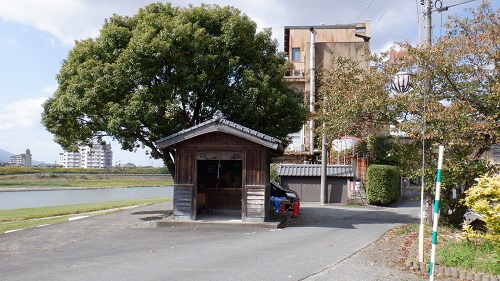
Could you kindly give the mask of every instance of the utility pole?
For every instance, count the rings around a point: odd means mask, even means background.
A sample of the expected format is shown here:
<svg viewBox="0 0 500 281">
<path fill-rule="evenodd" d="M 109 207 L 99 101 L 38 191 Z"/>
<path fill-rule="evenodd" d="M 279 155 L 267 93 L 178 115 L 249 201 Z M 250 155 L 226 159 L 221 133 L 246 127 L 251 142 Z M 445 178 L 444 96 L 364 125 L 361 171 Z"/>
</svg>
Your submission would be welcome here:
<svg viewBox="0 0 500 281">
<path fill-rule="evenodd" d="M 315 98 L 316 92 L 315 94 L 316 89 L 315 80 L 315 42 L 317 33 L 313 26 L 310 29 L 311 34 L 310 35 L 311 40 L 310 45 L 310 111 L 311 115 L 315 113 Z M 309 139 L 310 137 L 310 150 L 311 160 L 313 160 L 314 150 L 315 146 L 314 145 L 314 137 L 315 121 L 313 116 L 310 117 Z"/>
<path fill-rule="evenodd" d="M 322 205 L 326 203 L 326 194 L 327 186 L 326 177 L 328 160 L 327 153 L 327 141 L 325 129 L 326 129 L 326 125 L 324 121 L 323 120 L 322 128 L 323 126 L 322 141 L 322 161 L 321 171 L 320 192 L 320 204 L 323 204 Z M 326 112 L 326 108 L 323 108 L 323 112 Z"/>
<path fill-rule="evenodd" d="M 423 0 L 425 1 L 424 6 L 424 12 L 425 24 L 424 28 L 425 34 L 425 47 L 430 47 L 432 42 L 432 21 L 431 14 L 432 4 L 432 0 Z"/>
<path fill-rule="evenodd" d="M 311 34 L 310 59 L 310 112 L 313 113 L 315 112 L 315 96 L 316 92 L 315 77 L 315 50 L 316 36 L 317 32 L 312 26 L 310 29 Z M 325 203 L 326 181 L 326 167 L 327 163 L 326 140 L 326 133 L 323 131 L 322 135 L 322 144 L 321 142 L 322 150 L 322 157 L 321 159 L 322 163 L 321 172 L 320 195 L 320 203 L 323 204 Z M 314 129 L 315 125 L 314 118 L 311 117 L 310 124 L 310 154 L 314 156 Z M 323 121 L 323 130 L 325 130 L 325 124 Z M 325 109 L 322 110 L 325 111 Z"/>
<path fill-rule="evenodd" d="M 428 80 L 425 83 L 425 87 L 423 95 L 423 103 L 422 126 L 422 195 L 423 197 L 425 186 L 425 146 L 426 124 L 426 115 L 427 97 L 429 97 L 431 92 L 431 88 L 430 70 L 425 68 L 426 75 L 424 78 Z M 432 16 L 431 12 L 433 0 L 426 0 L 425 11 L 425 42 L 424 48 L 430 48 L 432 44 Z M 432 212 L 432 206 L 431 208 L 432 201 L 430 198 L 426 198 L 428 203 L 427 212 L 427 222 L 431 224 Z"/>
<path fill-rule="evenodd" d="M 419 261 L 420 263 L 424 262 L 424 230 L 425 226 L 424 215 L 424 201 L 425 179 L 425 124 L 426 102 L 426 96 L 430 91 L 430 80 L 425 84 L 427 84 L 424 91 L 423 96 L 422 133 L 422 165 L 421 188 L 421 209 L 420 218 L 419 241 Z M 424 29 L 425 38 L 424 45 L 425 48 L 429 48 L 432 43 L 432 15 L 431 17 L 432 0 L 423 0 L 422 2 L 424 5 L 424 18 L 425 22 Z"/>
</svg>

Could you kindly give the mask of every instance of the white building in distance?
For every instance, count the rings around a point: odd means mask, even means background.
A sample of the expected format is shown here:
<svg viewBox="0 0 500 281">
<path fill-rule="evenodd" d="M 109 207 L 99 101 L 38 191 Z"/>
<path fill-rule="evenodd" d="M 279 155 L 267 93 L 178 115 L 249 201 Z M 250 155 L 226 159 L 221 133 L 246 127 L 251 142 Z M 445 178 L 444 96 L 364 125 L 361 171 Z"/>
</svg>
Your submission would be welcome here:
<svg viewBox="0 0 500 281">
<path fill-rule="evenodd" d="M 10 157 L 10 163 L 11 165 L 26 166 L 31 166 L 32 164 L 32 156 L 29 149 L 26 149 L 26 152 L 22 154 L 16 155 Z"/>
<path fill-rule="evenodd" d="M 65 168 L 80 168 L 80 152 L 64 152 L 59 154 L 59 159 L 58 163 L 64 167 Z"/>
<path fill-rule="evenodd" d="M 112 157 L 113 155 L 110 144 L 103 145 L 96 141 L 94 141 L 91 146 L 80 146 L 78 152 L 64 152 L 59 154 L 59 164 L 66 168 L 112 168 Z"/>
</svg>

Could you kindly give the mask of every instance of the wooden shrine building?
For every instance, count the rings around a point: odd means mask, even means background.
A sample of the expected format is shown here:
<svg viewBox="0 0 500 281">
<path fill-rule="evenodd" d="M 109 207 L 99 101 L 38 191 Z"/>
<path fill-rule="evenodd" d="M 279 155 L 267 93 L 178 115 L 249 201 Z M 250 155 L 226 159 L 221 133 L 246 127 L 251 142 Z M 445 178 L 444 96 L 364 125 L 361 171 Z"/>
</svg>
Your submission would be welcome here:
<svg viewBox="0 0 500 281">
<path fill-rule="evenodd" d="M 212 211 L 219 209 L 241 210 L 241 217 L 243 222 L 264 222 L 270 208 L 270 155 L 271 151 L 283 152 L 281 141 L 277 139 L 224 119 L 221 113 L 217 111 L 212 119 L 159 140 L 156 143 L 159 148 L 172 147 L 176 149 L 175 158 L 174 199 L 173 205 L 174 211 L 174 220 L 196 220 L 198 212 L 206 210 Z"/>
</svg>

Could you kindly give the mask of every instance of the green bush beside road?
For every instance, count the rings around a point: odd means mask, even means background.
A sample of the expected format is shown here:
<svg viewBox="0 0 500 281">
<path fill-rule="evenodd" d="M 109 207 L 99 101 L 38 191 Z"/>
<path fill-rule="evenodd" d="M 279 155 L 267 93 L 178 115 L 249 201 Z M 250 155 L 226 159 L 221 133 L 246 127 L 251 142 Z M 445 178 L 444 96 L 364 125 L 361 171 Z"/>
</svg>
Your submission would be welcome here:
<svg viewBox="0 0 500 281">
<path fill-rule="evenodd" d="M 378 165 L 374 164 L 369 166 L 367 174 L 367 197 L 369 204 L 378 205 L 385 205 L 396 201 L 400 195 L 400 174 L 397 168 L 393 166 L 383 165 Z"/>
</svg>

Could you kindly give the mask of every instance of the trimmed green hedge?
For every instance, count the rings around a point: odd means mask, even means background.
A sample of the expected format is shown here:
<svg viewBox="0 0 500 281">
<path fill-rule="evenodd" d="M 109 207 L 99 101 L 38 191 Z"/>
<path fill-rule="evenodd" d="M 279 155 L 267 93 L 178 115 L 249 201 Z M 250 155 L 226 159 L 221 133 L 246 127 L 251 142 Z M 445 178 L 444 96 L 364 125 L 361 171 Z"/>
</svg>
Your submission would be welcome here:
<svg viewBox="0 0 500 281">
<path fill-rule="evenodd" d="M 383 165 L 378 165 L 374 164 L 369 166 L 367 174 L 367 195 L 368 203 L 374 205 L 385 205 L 397 201 L 400 195 L 400 173 L 397 168 L 393 166 Z"/>
</svg>

